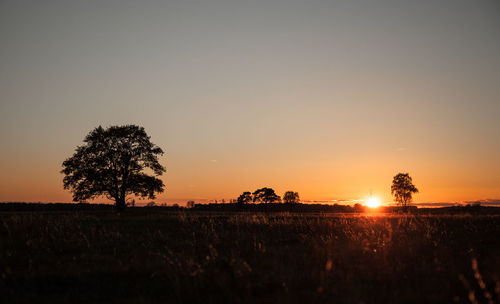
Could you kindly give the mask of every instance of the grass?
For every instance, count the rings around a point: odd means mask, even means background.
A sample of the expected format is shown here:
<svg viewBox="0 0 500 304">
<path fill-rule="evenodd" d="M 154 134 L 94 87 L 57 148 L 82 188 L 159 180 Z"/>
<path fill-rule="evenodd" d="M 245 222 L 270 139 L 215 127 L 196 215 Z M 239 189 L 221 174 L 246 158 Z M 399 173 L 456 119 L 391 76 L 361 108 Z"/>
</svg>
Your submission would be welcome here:
<svg viewBox="0 0 500 304">
<path fill-rule="evenodd" d="M 420 302 L 431 303 L 500 303 L 500 215 L 360 215 L 273 213 L 219 213 L 179 211 L 175 212 L 131 212 L 120 215 L 106 212 L 52 212 L 42 213 L 18 212 L 0 213 L 0 291 L 5 302 L 111 302 L 246 303 L 250 302 L 309 303 L 321 302 L 352 303 Z"/>
</svg>

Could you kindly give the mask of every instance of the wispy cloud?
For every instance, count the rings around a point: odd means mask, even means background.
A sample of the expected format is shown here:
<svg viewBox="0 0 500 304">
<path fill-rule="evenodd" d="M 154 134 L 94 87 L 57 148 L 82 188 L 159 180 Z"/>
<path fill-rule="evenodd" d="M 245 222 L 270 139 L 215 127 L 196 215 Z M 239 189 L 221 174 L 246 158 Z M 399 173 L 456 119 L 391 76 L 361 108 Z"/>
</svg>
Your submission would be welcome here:
<svg viewBox="0 0 500 304">
<path fill-rule="evenodd" d="M 452 202 L 428 202 L 416 203 L 415 205 L 423 207 L 443 207 L 460 206 L 479 204 L 483 206 L 500 206 L 500 199 L 485 199 L 483 200 L 462 201 Z"/>
<path fill-rule="evenodd" d="M 479 204 L 487 206 L 500 206 L 500 199 L 487 199 L 483 200 L 467 201 L 464 202 L 464 204 Z"/>
</svg>

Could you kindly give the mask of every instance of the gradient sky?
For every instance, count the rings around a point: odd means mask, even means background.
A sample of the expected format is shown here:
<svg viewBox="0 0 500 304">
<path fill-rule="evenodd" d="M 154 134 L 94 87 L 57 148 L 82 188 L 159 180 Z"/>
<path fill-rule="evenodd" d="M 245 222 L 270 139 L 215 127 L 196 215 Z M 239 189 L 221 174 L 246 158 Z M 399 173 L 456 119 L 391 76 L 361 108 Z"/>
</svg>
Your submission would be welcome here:
<svg viewBox="0 0 500 304">
<path fill-rule="evenodd" d="M 167 151 L 161 162 L 168 168 L 164 180 L 168 188 L 156 201 L 236 198 L 241 192 L 267 186 L 274 187 L 281 196 L 285 190 L 296 190 L 305 200 L 364 199 L 371 193 L 389 202 L 392 177 L 399 172 L 409 172 L 421 192 L 415 197 L 417 202 L 448 202 L 500 198 L 500 1 L 401 1 L 305 1 L 282 0 L 246 1 L 18 1 L 2 0 L 0 6 L 0 201 L 71 201 L 71 194 L 62 189 L 61 162 L 70 155 L 88 132 L 98 125 L 133 124 L 144 126 L 154 142 Z"/>
</svg>

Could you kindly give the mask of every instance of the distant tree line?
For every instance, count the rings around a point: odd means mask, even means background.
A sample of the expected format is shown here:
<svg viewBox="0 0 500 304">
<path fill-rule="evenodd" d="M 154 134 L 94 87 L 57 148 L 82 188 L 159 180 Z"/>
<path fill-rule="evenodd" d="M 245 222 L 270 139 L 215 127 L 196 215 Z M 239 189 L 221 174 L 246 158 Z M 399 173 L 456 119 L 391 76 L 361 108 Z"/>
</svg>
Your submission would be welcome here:
<svg viewBox="0 0 500 304">
<path fill-rule="evenodd" d="M 310 212 L 347 213 L 359 213 L 366 212 L 368 208 L 360 204 L 354 205 L 342 205 L 336 204 L 332 205 L 320 204 L 283 204 L 279 203 L 265 204 L 241 204 L 233 203 L 229 204 L 213 203 L 208 204 L 197 204 L 190 208 L 195 211 L 240 212 L 244 211 L 251 212 L 299 212 L 297 213 Z M 29 212 L 66 211 L 77 211 L 108 212 L 113 211 L 115 207 L 109 204 L 91 204 L 43 203 L 8 202 L 0 202 L 0 212 L 19 212 L 17 211 Z M 416 214 L 483 214 L 487 215 L 496 214 L 500 214 L 500 207 L 490 206 L 470 205 L 433 208 L 418 208 L 415 206 L 409 206 L 407 211 Z M 186 208 L 175 204 L 173 205 L 158 205 L 147 207 L 129 207 L 137 212 L 169 212 L 173 210 L 181 210 Z M 394 213 L 403 211 L 402 206 L 384 206 L 379 208 L 381 213 Z"/>
<path fill-rule="evenodd" d="M 273 203 L 281 203 L 281 202 L 289 204 L 296 203 L 300 202 L 299 194 L 293 191 L 289 191 L 285 192 L 283 196 L 283 201 L 275 192 L 272 188 L 264 187 L 256 190 L 252 193 L 248 191 L 243 192 L 238 198 L 236 202 L 239 204 L 260 203 L 270 204 Z"/>
</svg>

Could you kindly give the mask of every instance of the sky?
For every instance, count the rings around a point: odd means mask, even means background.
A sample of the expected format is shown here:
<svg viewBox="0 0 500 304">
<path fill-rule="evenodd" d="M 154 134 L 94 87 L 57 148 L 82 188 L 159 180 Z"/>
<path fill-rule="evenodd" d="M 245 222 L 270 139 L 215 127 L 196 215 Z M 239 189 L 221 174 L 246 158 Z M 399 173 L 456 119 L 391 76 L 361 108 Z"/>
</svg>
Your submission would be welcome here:
<svg viewBox="0 0 500 304">
<path fill-rule="evenodd" d="M 160 160 L 167 170 L 163 178 L 167 190 L 158 196 L 156 202 L 197 201 L 236 198 L 240 193 L 266 186 L 274 188 L 280 196 L 287 190 L 297 191 L 303 200 L 362 200 L 372 195 L 391 203 L 390 187 L 393 176 L 400 172 L 409 172 L 420 191 L 415 197 L 416 202 L 459 202 L 500 198 L 500 1 L 444 1 L 358 1 L 294 0 L 236 1 L 189 0 L 169 1 L 17 1 L 1 0 L 0 8 L 0 201 L 70 202 L 71 194 L 62 188 L 61 163 L 72 154 L 87 133 L 97 126 L 136 124 L 144 127 L 153 141 L 167 152 Z"/>
</svg>

